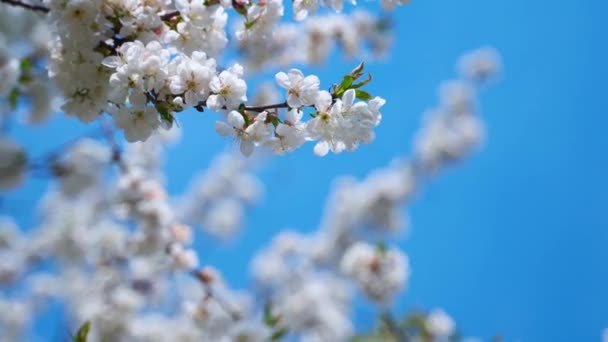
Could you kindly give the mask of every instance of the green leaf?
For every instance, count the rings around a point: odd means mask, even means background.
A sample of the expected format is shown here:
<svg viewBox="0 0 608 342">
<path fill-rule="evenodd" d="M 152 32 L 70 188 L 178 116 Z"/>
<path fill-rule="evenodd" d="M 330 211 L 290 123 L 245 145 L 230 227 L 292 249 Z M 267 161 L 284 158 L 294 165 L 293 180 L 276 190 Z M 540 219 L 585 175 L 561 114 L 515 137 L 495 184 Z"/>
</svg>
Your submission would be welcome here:
<svg viewBox="0 0 608 342">
<path fill-rule="evenodd" d="M 372 77 L 371 72 L 369 75 L 368 73 L 368 78 L 358 83 L 351 86 L 351 89 L 356 89 L 361 87 L 367 84 L 372 81 Z"/>
<path fill-rule="evenodd" d="M 87 337 L 89 333 L 91 324 L 90 321 L 86 321 L 78 330 L 76 334 L 73 339 L 74 342 L 85 342 L 87 341 Z"/>
<path fill-rule="evenodd" d="M 30 71 L 31 70 L 33 66 L 32 62 L 29 57 L 28 59 L 27 57 L 20 60 L 20 69 L 22 73 L 26 73 Z"/>
<path fill-rule="evenodd" d="M 270 303 L 266 303 L 264 307 L 264 322 L 267 326 L 272 327 L 276 326 L 279 322 L 281 319 L 281 317 L 277 315 L 273 315 L 272 312 L 271 304 Z"/>
<path fill-rule="evenodd" d="M 367 92 L 358 89 L 354 92 L 356 92 L 356 98 L 365 101 L 373 99 L 373 96 Z"/>
<path fill-rule="evenodd" d="M 331 93 L 335 96 L 333 97 L 338 97 L 342 95 L 344 92 L 350 88 L 354 80 L 354 78 L 353 77 L 349 75 L 345 75 L 340 85 L 336 87 L 335 88 Z"/>
<path fill-rule="evenodd" d="M 32 79 L 31 73 L 31 69 L 34 67 L 30 58 L 27 57 L 20 60 L 20 71 L 19 82 L 23 84 L 25 84 L 29 83 Z"/>
<path fill-rule="evenodd" d="M 271 341 L 278 341 L 288 334 L 288 329 L 286 328 L 281 328 L 273 333 L 270 338 Z"/>
<path fill-rule="evenodd" d="M 386 32 L 390 30 L 392 28 L 393 24 L 391 19 L 389 18 L 391 17 L 380 18 L 376 23 L 376 28 L 381 32 Z"/>
<path fill-rule="evenodd" d="M 8 98 L 10 109 L 13 110 L 16 108 L 18 100 L 20 93 L 18 88 L 13 88 L 9 94 Z"/>
<path fill-rule="evenodd" d="M 276 128 L 280 122 L 279 118 L 277 116 L 273 115 L 271 116 L 269 116 L 268 119 L 273 125 Z"/>
<path fill-rule="evenodd" d="M 354 80 L 352 76 L 348 75 L 345 75 L 342 82 L 340 85 L 340 88 L 344 90 L 345 90 L 349 89 L 352 84 Z"/>
<path fill-rule="evenodd" d="M 161 103 L 162 104 L 157 104 L 156 107 L 157 110 L 160 114 L 162 120 L 171 126 L 175 123 L 175 119 L 168 107 L 168 106 Z"/>
<path fill-rule="evenodd" d="M 377 251 L 381 254 L 385 254 L 387 252 L 388 248 L 384 242 L 377 242 L 375 245 Z"/>
<path fill-rule="evenodd" d="M 362 62 L 347 75 L 351 76 L 351 77 L 356 80 L 357 79 L 363 74 L 364 62 Z"/>
</svg>

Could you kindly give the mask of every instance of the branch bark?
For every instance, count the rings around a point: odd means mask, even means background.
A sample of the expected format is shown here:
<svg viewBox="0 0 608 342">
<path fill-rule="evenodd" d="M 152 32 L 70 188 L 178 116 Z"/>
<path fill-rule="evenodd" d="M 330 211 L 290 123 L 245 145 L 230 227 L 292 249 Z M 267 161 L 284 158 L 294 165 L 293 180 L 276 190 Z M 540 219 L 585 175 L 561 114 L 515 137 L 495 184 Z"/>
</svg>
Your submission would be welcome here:
<svg viewBox="0 0 608 342">
<path fill-rule="evenodd" d="M 36 5 L 16 0 L 0 0 L 0 2 L 5 3 L 9 5 L 19 7 L 30 10 L 45 13 L 47 13 L 51 10 L 48 8 L 40 5 Z"/>
</svg>

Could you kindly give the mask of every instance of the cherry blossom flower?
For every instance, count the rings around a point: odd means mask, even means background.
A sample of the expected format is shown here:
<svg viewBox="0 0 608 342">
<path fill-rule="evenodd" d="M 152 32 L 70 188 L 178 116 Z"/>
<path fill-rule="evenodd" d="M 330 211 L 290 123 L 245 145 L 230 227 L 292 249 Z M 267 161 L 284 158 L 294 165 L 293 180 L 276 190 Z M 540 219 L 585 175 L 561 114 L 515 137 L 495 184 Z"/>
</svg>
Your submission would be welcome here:
<svg viewBox="0 0 608 342">
<path fill-rule="evenodd" d="M 300 107 L 314 104 L 319 88 L 320 82 L 318 76 L 310 75 L 305 77 L 301 71 L 297 69 L 291 69 L 288 74 L 281 72 L 277 73 L 275 77 L 276 80 L 279 85 L 287 90 L 287 104 L 292 108 L 300 108 Z"/>
</svg>

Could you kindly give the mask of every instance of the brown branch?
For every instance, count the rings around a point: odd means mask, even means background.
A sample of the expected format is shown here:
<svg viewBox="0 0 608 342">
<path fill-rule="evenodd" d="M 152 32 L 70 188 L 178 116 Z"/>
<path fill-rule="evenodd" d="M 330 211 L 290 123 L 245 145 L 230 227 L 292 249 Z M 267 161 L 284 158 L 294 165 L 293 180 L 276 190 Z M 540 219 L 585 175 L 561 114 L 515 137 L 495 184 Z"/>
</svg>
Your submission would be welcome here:
<svg viewBox="0 0 608 342">
<path fill-rule="evenodd" d="M 160 16 L 160 19 L 163 21 L 170 21 L 181 14 L 180 13 L 179 11 L 173 11 L 164 14 Z"/>
<path fill-rule="evenodd" d="M 23 2 L 16 0 L 0 0 L 0 2 L 5 3 L 9 5 L 20 7 L 30 10 L 34 11 L 38 11 L 43 13 L 47 13 L 51 10 L 48 8 L 40 5 L 36 5 Z"/>
<path fill-rule="evenodd" d="M 243 108 L 247 111 L 260 112 L 262 112 L 271 109 L 287 108 L 289 107 L 286 101 L 281 103 L 268 105 L 262 106 L 247 107 Z"/>
<path fill-rule="evenodd" d="M 247 107 L 246 105 L 243 109 L 246 111 L 258 112 L 258 113 L 271 109 L 287 108 L 289 107 L 286 101 L 285 102 L 274 104 L 259 106 L 253 106 Z M 201 101 L 196 105 L 193 107 L 200 112 L 204 112 L 204 107 L 208 107 L 206 101 Z M 227 108 L 223 107 L 222 109 L 226 110 Z"/>
</svg>

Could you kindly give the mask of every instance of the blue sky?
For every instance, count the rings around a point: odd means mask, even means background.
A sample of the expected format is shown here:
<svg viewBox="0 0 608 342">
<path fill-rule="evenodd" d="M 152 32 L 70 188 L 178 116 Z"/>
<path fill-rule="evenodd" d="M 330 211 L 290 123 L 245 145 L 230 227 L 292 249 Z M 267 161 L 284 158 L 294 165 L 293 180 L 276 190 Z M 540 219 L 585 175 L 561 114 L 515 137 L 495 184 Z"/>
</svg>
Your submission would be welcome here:
<svg viewBox="0 0 608 342">
<path fill-rule="evenodd" d="M 393 157 L 407 154 L 424 110 L 436 103 L 436 87 L 441 81 L 455 76 L 454 63 L 461 53 L 483 45 L 492 45 L 502 52 L 505 68 L 501 82 L 483 93 L 481 103 L 488 130 L 487 144 L 472 158 L 431 180 L 409 208 L 413 227 L 408 238 L 400 243 L 409 255 L 413 270 L 410 287 L 402 296 L 395 310 L 442 307 L 455 318 L 465 335 L 488 337 L 500 332 L 509 341 L 599 341 L 603 327 L 608 327 L 608 181 L 605 175 L 608 168 L 606 133 L 608 100 L 603 82 L 608 78 L 607 20 L 608 4 L 600 0 L 559 1 L 417 0 L 393 13 L 396 25 L 396 41 L 389 59 L 367 64 L 375 79 L 369 90 L 389 100 L 374 144 L 360 148 L 356 153 L 315 157 L 310 146 L 284 157 L 271 158 L 259 171 L 268 189 L 262 204 L 251 211 L 246 228 L 238 239 L 221 248 L 209 250 L 204 261 L 219 267 L 234 286 L 244 287 L 249 284 L 247 260 L 280 229 L 290 227 L 309 232 L 317 227 L 331 183 L 336 176 L 349 174 L 361 177 L 373 169 L 387 164 Z M 194 174 L 208 164 L 215 153 L 232 144 L 213 132 L 214 113 L 188 112 L 179 120 L 184 132 L 183 144 L 171 149 L 167 167 L 170 192 L 177 193 L 185 188 Z M 72 120 L 57 119 L 44 127 L 31 131 L 17 127 L 16 136 L 38 152 L 87 130 Z M 25 216 L 23 204 L 44 188 L 44 182 L 30 182 L 3 210 Z M 314 69 L 325 87 L 356 65 L 356 61 L 332 63 Z M 360 324 L 366 326 L 371 308 L 366 306 L 357 317 Z M 206 241 L 203 248 L 209 248 L 214 242 Z M 365 7 L 376 7 L 377 3 L 365 3 Z"/>
</svg>

